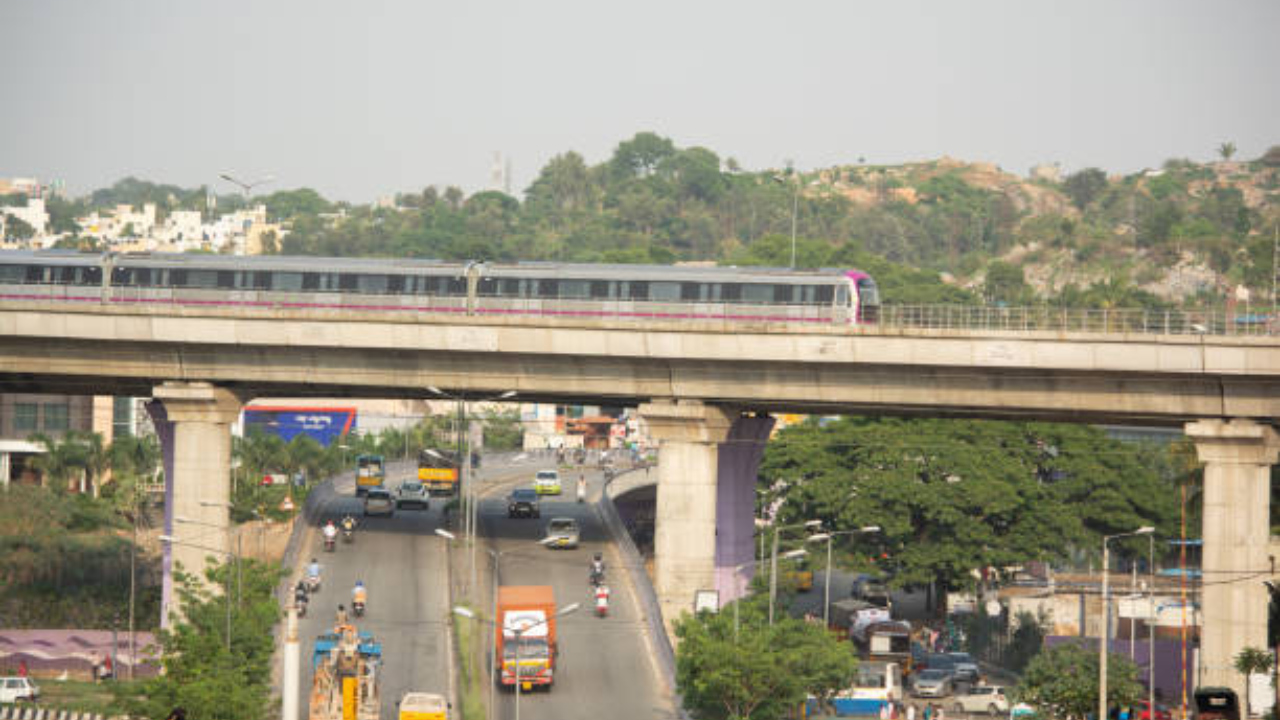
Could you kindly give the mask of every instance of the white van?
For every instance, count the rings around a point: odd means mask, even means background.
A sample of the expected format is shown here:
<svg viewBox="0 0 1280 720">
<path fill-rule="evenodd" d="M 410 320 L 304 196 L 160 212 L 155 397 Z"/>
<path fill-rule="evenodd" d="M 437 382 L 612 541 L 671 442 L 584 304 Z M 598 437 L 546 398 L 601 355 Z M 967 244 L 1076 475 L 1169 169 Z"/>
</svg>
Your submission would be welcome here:
<svg viewBox="0 0 1280 720">
<path fill-rule="evenodd" d="M 0 703 L 37 702 L 40 694 L 40 690 L 29 677 L 14 676 L 12 677 L 0 677 Z"/>
</svg>

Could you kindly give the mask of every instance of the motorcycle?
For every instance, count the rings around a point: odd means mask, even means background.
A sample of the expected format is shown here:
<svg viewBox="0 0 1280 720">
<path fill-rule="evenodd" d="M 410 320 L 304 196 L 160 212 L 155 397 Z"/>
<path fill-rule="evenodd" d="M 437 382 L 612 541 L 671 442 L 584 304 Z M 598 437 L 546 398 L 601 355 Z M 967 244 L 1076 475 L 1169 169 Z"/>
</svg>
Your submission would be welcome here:
<svg viewBox="0 0 1280 720">
<path fill-rule="evenodd" d="M 299 593 L 295 595 L 294 604 L 298 618 L 305 618 L 308 604 L 308 596 L 304 593 Z"/>
<path fill-rule="evenodd" d="M 353 613 L 355 617 L 363 617 L 365 610 L 365 603 L 361 601 L 354 601 L 352 605 Z"/>
<path fill-rule="evenodd" d="M 604 568 L 599 566 L 594 566 L 590 569 L 589 576 L 589 583 L 594 587 L 601 587 L 604 583 Z"/>
<path fill-rule="evenodd" d="M 351 544 L 354 540 L 354 532 L 353 528 L 346 528 L 344 527 L 342 531 L 342 535 L 344 543 Z"/>
<path fill-rule="evenodd" d="M 324 548 L 326 552 L 334 552 L 336 548 L 336 538 L 331 536 L 326 536 L 324 539 Z"/>
<path fill-rule="evenodd" d="M 600 586 L 597 591 L 595 597 L 595 612 L 598 617 L 603 618 L 607 616 L 608 612 L 608 604 L 609 592 L 606 587 Z"/>
<path fill-rule="evenodd" d="M 308 594 L 312 594 L 318 592 L 321 586 L 321 578 L 318 574 L 313 576 L 306 576 L 304 580 Z"/>
</svg>

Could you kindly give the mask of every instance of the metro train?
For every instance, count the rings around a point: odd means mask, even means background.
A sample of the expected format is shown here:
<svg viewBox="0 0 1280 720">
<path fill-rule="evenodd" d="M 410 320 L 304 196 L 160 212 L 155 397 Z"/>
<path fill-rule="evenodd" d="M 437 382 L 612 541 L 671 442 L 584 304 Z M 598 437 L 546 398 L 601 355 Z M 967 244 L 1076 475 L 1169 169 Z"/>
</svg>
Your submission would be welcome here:
<svg viewBox="0 0 1280 720">
<path fill-rule="evenodd" d="M 575 264 L 552 262 L 465 262 L 432 260 L 143 253 L 85 253 L 70 251 L 0 251 L 0 300 L 13 300 L 235 307 L 586 317 L 645 320 L 811 323 L 858 325 L 877 322 L 881 300 L 874 280 L 862 271 L 686 266 Z"/>
</svg>

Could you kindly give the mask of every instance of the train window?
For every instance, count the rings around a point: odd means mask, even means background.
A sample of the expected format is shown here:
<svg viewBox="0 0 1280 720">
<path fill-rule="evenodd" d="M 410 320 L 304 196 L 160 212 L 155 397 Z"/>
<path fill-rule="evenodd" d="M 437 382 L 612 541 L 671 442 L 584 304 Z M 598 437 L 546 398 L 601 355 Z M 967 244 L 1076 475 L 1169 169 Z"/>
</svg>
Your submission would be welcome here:
<svg viewBox="0 0 1280 720">
<path fill-rule="evenodd" d="M 585 280 L 560 280 L 558 283 L 558 297 L 564 299 L 584 299 L 590 297 L 590 282 Z"/>
<path fill-rule="evenodd" d="M 84 280 L 87 284 L 100 285 L 102 280 L 102 268 L 94 266 L 96 267 L 89 267 L 84 269 Z"/>
<path fill-rule="evenodd" d="M 55 284 L 70 285 L 77 284 L 77 267 L 63 267 L 55 268 Z"/>
<path fill-rule="evenodd" d="M 192 269 L 185 271 L 185 282 L 178 284 L 175 280 L 175 285 L 180 285 L 185 287 L 200 288 L 217 288 L 219 285 L 219 272 L 211 270 Z M 183 271 L 175 271 L 175 275 Z"/>
<path fill-rule="evenodd" d="M 303 273 L 291 272 L 276 272 L 270 274 L 271 289 L 283 292 L 297 292 L 303 290 Z"/>
<path fill-rule="evenodd" d="M 833 286 L 827 285 L 822 286 L 817 286 L 815 290 L 815 301 L 820 304 L 831 304 L 834 294 Z"/>
<path fill-rule="evenodd" d="M 837 305 L 847 305 L 849 301 L 849 294 L 847 285 L 842 284 L 835 287 L 836 299 L 835 301 Z"/>
<path fill-rule="evenodd" d="M 680 300 L 681 296 L 681 284 L 674 282 L 650 282 L 649 286 L 648 299 L 655 301 L 662 301 L 667 302 Z"/>
<path fill-rule="evenodd" d="M 385 294 L 388 289 L 388 277 L 384 275 L 361 274 L 356 276 L 358 291 L 363 294 Z"/>
<path fill-rule="evenodd" d="M 629 298 L 635 300 L 644 300 L 648 298 L 648 287 L 649 283 L 646 281 L 635 281 L 630 283 L 630 287 Z"/>
<path fill-rule="evenodd" d="M 593 299 L 608 299 L 615 297 L 616 284 L 608 281 L 590 281 L 590 297 Z"/>
<path fill-rule="evenodd" d="M 857 281 L 858 291 L 863 304 L 868 305 L 875 305 L 879 304 L 878 289 L 874 281 L 869 278 L 862 278 Z"/>
<path fill-rule="evenodd" d="M 722 289 L 722 299 L 727 302 L 735 302 L 741 300 L 742 285 L 737 283 L 725 283 Z"/>
<path fill-rule="evenodd" d="M 337 290 L 344 292 L 353 292 L 357 289 L 359 281 L 357 276 L 353 274 L 345 274 L 339 274 Z"/>
<path fill-rule="evenodd" d="M 699 285 L 699 295 L 698 300 L 705 302 L 717 302 L 721 300 L 722 292 L 722 285 L 719 283 L 703 283 Z"/>
<path fill-rule="evenodd" d="M 447 279 L 447 285 L 445 291 L 446 295 L 458 297 L 465 297 L 467 294 L 467 285 L 465 277 L 452 277 Z"/>
<path fill-rule="evenodd" d="M 26 270 L 24 266 L 10 265 L 0 265 L 0 283 L 7 284 L 21 284 L 25 278 L 26 274 Z"/>
<path fill-rule="evenodd" d="M 501 297 L 520 297 L 520 280 L 512 278 L 495 279 L 495 286 L 494 293 Z"/>
<path fill-rule="evenodd" d="M 390 294 L 403 294 L 406 277 L 398 275 L 391 275 L 387 277 L 387 292 Z"/>
<path fill-rule="evenodd" d="M 681 299 L 685 301 L 695 301 L 700 299 L 700 289 L 705 287 L 705 284 L 699 283 L 681 283 Z"/>
<path fill-rule="evenodd" d="M 217 271 L 217 287 L 227 289 L 234 288 L 239 289 L 248 288 L 251 284 L 251 277 L 252 273 L 243 271 Z"/>
<path fill-rule="evenodd" d="M 769 303 L 774 301 L 774 286 L 765 284 L 743 284 L 741 287 L 741 301 L 749 303 Z"/>
</svg>

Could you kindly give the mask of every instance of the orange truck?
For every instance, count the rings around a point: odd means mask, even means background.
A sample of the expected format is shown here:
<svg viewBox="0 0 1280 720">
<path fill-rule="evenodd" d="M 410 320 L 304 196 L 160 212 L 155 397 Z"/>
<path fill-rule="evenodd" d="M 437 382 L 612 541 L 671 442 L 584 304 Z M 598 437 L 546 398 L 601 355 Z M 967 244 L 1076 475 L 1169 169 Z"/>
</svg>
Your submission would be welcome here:
<svg viewBox="0 0 1280 720">
<path fill-rule="evenodd" d="M 495 653 L 497 660 L 495 674 L 503 686 L 515 687 L 518 676 L 521 690 L 532 690 L 535 686 L 552 687 L 557 651 L 556 636 L 555 601 L 553 588 L 549 586 L 500 586 L 497 610 Z"/>
</svg>

